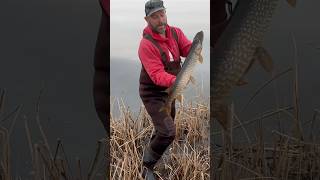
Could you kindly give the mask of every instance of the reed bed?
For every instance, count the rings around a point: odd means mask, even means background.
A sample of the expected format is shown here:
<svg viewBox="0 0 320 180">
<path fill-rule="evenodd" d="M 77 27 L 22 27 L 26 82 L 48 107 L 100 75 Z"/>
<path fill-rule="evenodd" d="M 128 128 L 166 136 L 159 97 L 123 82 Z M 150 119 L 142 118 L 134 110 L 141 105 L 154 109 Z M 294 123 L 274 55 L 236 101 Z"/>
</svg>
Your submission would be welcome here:
<svg viewBox="0 0 320 180">
<path fill-rule="evenodd" d="M 212 156 L 215 165 L 211 169 L 213 177 L 210 179 L 219 180 L 240 180 L 263 179 L 290 180 L 316 180 L 320 179 L 320 149 L 319 134 L 314 131 L 319 125 L 320 110 L 314 109 L 311 120 L 306 120 L 301 118 L 301 113 L 298 74 L 299 70 L 298 61 L 297 46 L 294 35 L 292 34 L 294 52 L 293 65 L 286 70 L 277 74 L 273 74 L 273 77 L 259 88 L 256 91 L 242 110 L 244 110 L 264 88 L 279 77 L 291 72 L 292 82 L 292 105 L 281 108 L 277 102 L 275 109 L 264 113 L 257 117 L 242 123 L 234 112 L 232 116 L 235 123 L 232 128 L 234 130 L 240 127 L 248 140 L 244 142 L 232 142 L 229 147 L 224 147 L 218 146 L 214 148 Z M 275 121 L 271 129 L 264 128 L 264 121 L 271 123 L 273 119 L 278 119 L 278 121 L 289 120 L 284 122 L 286 130 L 285 132 L 282 127 L 275 128 L 277 123 Z M 254 141 L 248 134 L 248 125 L 254 126 Z M 279 103 L 279 96 L 277 93 L 277 88 L 275 88 L 275 100 Z M 213 132 L 214 137 L 220 136 L 221 132 Z"/>
<path fill-rule="evenodd" d="M 293 180 L 305 180 L 320 179 L 320 146 L 317 142 L 298 139 L 278 131 L 274 130 L 271 132 L 273 140 L 269 143 L 265 140 L 262 134 L 263 130 L 262 128 L 257 130 L 257 141 L 250 143 L 233 143 L 232 146 L 231 151 L 226 151 L 222 150 L 222 147 L 215 148 L 213 156 L 215 163 L 214 167 L 210 169 L 214 171 L 214 176 L 212 179 L 218 180 L 231 179 L 229 180 L 262 179 Z"/>
<path fill-rule="evenodd" d="M 156 173 L 164 180 L 181 180 L 185 179 L 196 180 L 204 180 L 209 179 L 209 131 L 209 104 L 199 100 L 185 104 L 181 104 L 178 108 L 175 120 L 176 128 L 176 137 L 173 143 L 168 148 L 156 166 Z M 110 156 L 111 160 L 110 167 L 110 179 L 116 180 L 120 179 L 125 180 L 137 180 L 142 179 L 140 172 L 142 166 L 141 161 L 144 149 L 148 143 L 153 130 L 153 126 L 150 117 L 143 106 L 140 109 L 138 115 L 134 115 L 123 102 L 118 104 L 121 114 L 116 118 L 111 114 L 111 121 L 110 126 L 111 130 L 110 145 Z"/>
<path fill-rule="evenodd" d="M 10 136 L 15 124 L 22 105 L 20 105 L 12 113 L 5 113 L 3 109 L 5 100 L 6 91 L 1 89 L 0 90 L 0 180 L 11 180 L 15 179 L 19 180 L 23 179 L 46 180 L 82 180 L 107 179 L 106 165 L 106 159 L 103 153 L 107 144 L 106 137 L 97 142 L 96 152 L 92 157 L 89 168 L 85 167 L 83 162 L 79 159 L 73 160 L 70 159 L 74 157 L 67 156 L 62 139 L 58 139 L 54 148 L 50 147 L 47 136 L 41 123 L 40 112 L 40 100 L 41 92 L 36 107 L 36 118 L 37 129 L 32 129 L 28 127 L 30 122 L 26 117 L 24 120 L 25 133 L 28 141 L 29 149 L 32 165 L 30 169 L 29 177 L 24 177 L 17 174 L 12 174 L 12 158 L 16 155 L 11 153 L 11 149 L 16 147 L 10 147 Z M 41 139 L 39 140 L 35 140 L 35 131 L 39 132 Z M 9 128 L 4 127 L 4 121 L 8 120 Z M 26 156 L 28 156 L 28 151 L 24 150 Z M 77 168 L 71 168 L 73 164 Z"/>
</svg>

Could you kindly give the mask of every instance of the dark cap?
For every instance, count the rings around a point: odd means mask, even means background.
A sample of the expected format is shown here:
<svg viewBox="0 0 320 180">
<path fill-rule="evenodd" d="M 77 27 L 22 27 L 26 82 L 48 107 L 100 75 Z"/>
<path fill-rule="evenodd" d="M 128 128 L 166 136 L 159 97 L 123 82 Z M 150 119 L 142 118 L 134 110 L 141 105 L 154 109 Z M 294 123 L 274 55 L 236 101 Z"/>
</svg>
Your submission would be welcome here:
<svg viewBox="0 0 320 180">
<path fill-rule="evenodd" d="M 163 1 L 161 0 L 148 0 L 145 5 L 145 12 L 146 16 L 150 16 L 151 14 L 160 10 L 164 10 L 166 8 L 163 5 Z"/>
</svg>

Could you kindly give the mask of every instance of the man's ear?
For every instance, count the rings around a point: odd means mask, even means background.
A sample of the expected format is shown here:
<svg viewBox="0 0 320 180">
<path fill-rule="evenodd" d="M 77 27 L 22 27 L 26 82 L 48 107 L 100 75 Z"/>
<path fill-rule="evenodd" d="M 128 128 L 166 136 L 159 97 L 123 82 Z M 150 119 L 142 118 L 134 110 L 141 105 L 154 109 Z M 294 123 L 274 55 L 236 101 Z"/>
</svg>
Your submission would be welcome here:
<svg viewBox="0 0 320 180">
<path fill-rule="evenodd" d="M 146 15 L 144 18 L 147 23 L 148 21 L 148 17 Z"/>
</svg>

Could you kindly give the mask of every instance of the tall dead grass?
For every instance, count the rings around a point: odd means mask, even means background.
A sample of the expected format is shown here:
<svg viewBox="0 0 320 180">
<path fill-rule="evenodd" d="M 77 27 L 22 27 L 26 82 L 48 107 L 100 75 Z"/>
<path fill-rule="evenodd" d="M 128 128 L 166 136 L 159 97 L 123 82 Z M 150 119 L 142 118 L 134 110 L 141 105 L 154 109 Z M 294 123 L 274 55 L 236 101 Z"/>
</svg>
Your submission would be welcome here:
<svg viewBox="0 0 320 180">
<path fill-rule="evenodd" d="M 67 156 L 62 140 L 58 138 L 54 148 L 50 147 L 46 133 L 41 123 L 40 112 L 40 98 L 42 93 L 41 91 L 36 107 L 36 122 L 38 129 L 30 129 L 29 126 L 30 121 L 25 118 L 24 123 L 25 131 L 28 142 L 30 155 L 32 163 L 32 167 L 30 170 L 30 178 L 37 180 L 44 180 L 48 179 L 53 180 L 81 180 L 106 179 L 106 160 L 104 155 L 103 157 L 104 146 L 107 142 L 105 138 L 98 141 L 95 155 L 93 156 L 88 169 L 84 165 L 85 163 L 79 159 L 72 161 L 70 156 Z M 14 111 L 8 114 L 4 114 L 5 90 L 0 89 L 0 180 L 24 179 L 28 178 L 16 174 L 12 174 L 12 158 L 16 154 L 11 154 L 10 141 L 10 136 L 15 124 L 21 108 L 21 105 Z M 3 126 L 2 122 L 6 121 L 12 119 L 9 129 Z M 35 140 L 35 131 L 39 132 L 41 139 L 40 141 Z M 22 151 L 27 157 L 29 152 L 23 149 Z M 70 167 L 74 162 L 76 163 L 75 168 Z"/>
<path fill-rule="evenodd" d="M 156 173 L 163 179 L 178 180 L 202 180 L 209 179 L 209 105 L 204 101 L 196 101 L 186 104 L 182 104 L 177 110 L 177 114 L 175 120 L 177 131 L 175 140 L 162 157 L 156 166 Z M 120 103 L 119 107 L 121 114 L 116 118 L 111 113 L 110 129 L 111 127 L 110 148 L 110 156 L 111 160 L 110 169 L 110 173 L 111 179 L 116 180 L 120 179 L 124 180 L 143 179 L 140 175 L 143 151 L 148 142 L 153 130 L 153 126 L 151 120 L 144 107 L 141 107 L 138 115 L 134 115 L 124 103 Z"/>
<path fill-rule="evenodd" d="M 294 51 L 295 51 L 292 67 L 285 71 L 276 75 L 269 81 L 259 88 L 253 95 L 243 109 L 244 109 L 252 102 L 254 97 L 266 86 L 277 78 L 288 72 L 293 72 L 292 76 L 293 82 L 292 90 L 293 97 L 292 105 L 285 107 L 279 107 L 279 97 L 276 93 L 276 109 L 263 113 L 257 117 L 242 123 L 238 118 L 236 114 L 232 114 L 233 119 L 237 120 L 232 128 L 234 130 L 241 127 L 248 141 L 243 142 L 233 142 L 227 151 L 222 147 L 214 147 L 212 156 L 214 165 L 211 169 L 213 176 L 211 179 L 218 180 L 242 180 L 265 179 L 288 180 L 316 180 L 320 179 L 320 152 L 319 133 L 315 133 L 314 130 L 319 124 L 320 110 L 315 109 L 311 120 L 306 120 L 301 118 L 300 96 L 299 92 L 298 73 L 298 60 L 297 47 L 294 36 L 292 35 Z M 286 125 L 287 133 L 282 128 L 276 129 L 268 129 L 264 127 L 266 118 L 269 124 L 275 119 L 283 121 L 287 119 Z M 254 133 L 254 138 L 251 139 L 247 134 L 249 124 L 252 125 L 250 131 Z M 213 132 L 213 137 L 220 136 L 221 132 Z M 272 117 L 277 115 L 277 118 Z M 276 127 L 274 123 L 273 127 Z"/>
</svg>

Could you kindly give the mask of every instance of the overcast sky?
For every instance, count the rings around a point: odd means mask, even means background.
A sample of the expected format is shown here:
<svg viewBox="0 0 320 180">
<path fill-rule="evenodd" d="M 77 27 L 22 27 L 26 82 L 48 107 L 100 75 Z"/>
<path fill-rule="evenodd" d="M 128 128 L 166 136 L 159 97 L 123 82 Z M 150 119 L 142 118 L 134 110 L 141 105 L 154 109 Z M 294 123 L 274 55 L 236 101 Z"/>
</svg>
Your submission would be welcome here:
<svg viewBox="0 0 320 180">
<path fill-rule="evenodd" d="M 111 90 L 111 97 L 124 98 L 127 105 L 132 106 L 134 111 L 137 111 L 141 103 L 138 92 L 140 67 L 140 61 L 137 53 L 143 30 L 147 24 L 144 19 L 145 15 L 144 10 L 146 0 L 125 0 L 119 1 L 115 0 L 111 0 L 111 36 L 110 46 L 111 68 L 110 74 Z M 197 65 L 194 76 L 199 84 L 203 84 L 204 92 L 207 97 L 209 96 L 209 68 L 210 64 L 209 57 L 209 46 L 210 34 L 209 30 L 210 20 L 210 15 L 209 0 L 200 0 L 196 1 L 192 0 L 176 0 L 172 1 L 164 1 L 164 5 L 166 8 L 168 24 L 174 26 L 179 27 L 184 32 L 188 39 L 192 40 L 195 34 L 200 31 L 204 31 L 204 38 L 202 54 L 204 58 L 204 63 Z M 192 87 L 187 89 L 187 91 L 191 91 L 196 88 Z"/>
<path fill-rule="evenodd" d="M 111 48 L 111 58 L 115 58 L 131 60 L 137 61 L 137 51 L 142 34 L 142 31 L 146 25 L 144 18 L 145 14 L 144 12 L 145 0 L 125 0 L 119 1 L 115 0 L 111 0 Z M 205 35 L 204 47 L 207 48 L 209 45 L 209 25 L 210 17 L 209 0 L 199 0 L 195 1 L 189 0 L 175 0 L 173 1 L 164 1 L 164 5 L 167 9 L 168 24 L 175 26 L 180 27 L 189 39 L 192 39 L 198 31 L 203 30 Z M 204 49 L 204 54 L 208 54 L 207 49 Z"/>
</svg>

